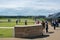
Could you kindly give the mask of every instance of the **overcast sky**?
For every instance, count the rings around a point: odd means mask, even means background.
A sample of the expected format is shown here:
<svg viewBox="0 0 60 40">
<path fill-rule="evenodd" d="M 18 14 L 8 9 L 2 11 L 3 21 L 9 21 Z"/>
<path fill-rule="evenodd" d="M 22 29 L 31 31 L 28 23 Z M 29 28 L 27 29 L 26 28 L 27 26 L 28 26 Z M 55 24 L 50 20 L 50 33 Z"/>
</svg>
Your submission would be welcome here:
<svg viewBox="0 0 60 40">
<path fill-rule="evenodd" d="M 30 8 L 36 10 L 46 9 L 47 10 L 60 10 L 60 0 L 0 0 L 0 8 L 9 8 L 10 10 L 10 8 L 14 9 L 21 10 L 24 8 L 27 9 L 25 8 Z M 34 11 L 33 10 L 33 12 L 34 12 Z M 0 12 L 0 14 L 1 14 L 1 13 Z M 38 14 L 39 16 L 39 13 Z"/>
</svg>

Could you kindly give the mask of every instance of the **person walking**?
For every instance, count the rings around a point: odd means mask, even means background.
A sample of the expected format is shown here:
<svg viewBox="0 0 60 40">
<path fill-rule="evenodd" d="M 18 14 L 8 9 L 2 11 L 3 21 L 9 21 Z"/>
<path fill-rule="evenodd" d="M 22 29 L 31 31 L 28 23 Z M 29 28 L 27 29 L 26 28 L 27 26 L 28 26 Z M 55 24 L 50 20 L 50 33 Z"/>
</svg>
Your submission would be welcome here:
<svg viewBox="0 0 60 40">
<path fill-rule="evenodd" d="M 46 34 L 48 31 L 48 21 L 45 22 L 46 30 Z"/>
<path fill-rule="evenodd" d="M 55 19 L 53 23 L 54 29 L 55 31 L 56 28 L 56 21 Z"/>
</svg>

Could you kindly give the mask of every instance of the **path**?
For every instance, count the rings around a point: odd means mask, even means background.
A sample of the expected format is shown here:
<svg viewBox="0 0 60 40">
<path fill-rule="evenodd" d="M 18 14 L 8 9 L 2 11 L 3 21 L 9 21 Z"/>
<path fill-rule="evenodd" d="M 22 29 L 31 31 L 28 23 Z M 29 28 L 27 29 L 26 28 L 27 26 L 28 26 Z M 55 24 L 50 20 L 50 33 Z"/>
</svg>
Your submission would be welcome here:
<svg viewBox="0 0 60 40">
<path fill-rule="evenodd" d="M 50 37 L 47 37 L 46 40 L 60 40 L 60 28 L 55 28 L 57 29 L 53 32 L 55 33 L 50 34 Z"/>
</svg>

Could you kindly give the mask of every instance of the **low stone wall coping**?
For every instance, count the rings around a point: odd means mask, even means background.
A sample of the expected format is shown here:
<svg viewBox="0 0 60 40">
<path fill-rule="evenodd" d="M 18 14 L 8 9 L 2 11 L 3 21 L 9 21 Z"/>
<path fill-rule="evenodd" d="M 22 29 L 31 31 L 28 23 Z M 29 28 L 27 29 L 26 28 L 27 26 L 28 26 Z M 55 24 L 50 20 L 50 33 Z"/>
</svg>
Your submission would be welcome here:
<svg viewBox="0 0 60 40">
<path fill-rule="evenodd" d="M 41 26 L 41 24 L 35 24 L 33 25 L 15 25 L 15 27 L 28 27 L 37 26 Z"/>
</svg>

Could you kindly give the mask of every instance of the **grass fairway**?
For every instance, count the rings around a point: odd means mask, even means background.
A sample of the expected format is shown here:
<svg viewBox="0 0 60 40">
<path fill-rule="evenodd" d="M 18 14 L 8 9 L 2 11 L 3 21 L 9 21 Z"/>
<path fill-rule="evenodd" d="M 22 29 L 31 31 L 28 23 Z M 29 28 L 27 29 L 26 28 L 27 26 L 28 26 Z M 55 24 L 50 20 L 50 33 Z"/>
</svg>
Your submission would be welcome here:
<svg viewBox="0 0 60 40">
<path fill-rule="evenodd" d="M 16 24 L 16 19 L 11 19 L 11 22 L 8 22 L 8 19 L 0 19 L 0 27 L 14 27 Z M 27 19 L 28 26 L 29 25 L 33 25 L 34 24 L 34 20 L 30 19 Z M 24 25 L 24 23 L 26 19 L 20 19 L 20 23 L 17 24 L 19 25 Z"/>
<path fill-rule="evenodd" d="M 9 23 L 7 18 L 5 19 L 0 19 L 0 27 L 14 27 L 16 24 L 16 19 L 11 19 L 13 18 L 9 19 L 12 21 L 10 22 Z M 27 24 L 30 25 L 32 25 L 36 22 L 32 19 L 22 18 L 20 19 L 20 23 L 17 24 L 19 25 L 24 25 L 25 20 L 27 20 Z M 41 21 L 45 19 L 41 18 L 39 20 Z"/>
<path fill-rule="evenodd" d="M 0 28 L 0 38 L 4 38 L 13 37 L 13 29 L 12 29 Z"/>
<path fill-rule="evenodd" d="M 16 25 L 16 23 L 14 22 L 2 22 L 4 23 L 0 23 L 0 27 L 12 27 Z"/>
<path fill-rule="evenodd" d="M 11 37 L 9 38 L 13 37 L 13 29 L 9 28 L 0 28 L 0 38 L 6 38 Z M 0 19 L 0 27 L 14 27 L 16 24 L 16 19 L 12 19 L 11 17 L 11 23 L 10 21 L 9 23 L 7 18 L 5 19 Z M 36 24 L 34 23 L 36 22 L 32 19 L 21 18 L 20 21 L 21 22 L 17 24 L 20 25 L 26 25 L 24 24 L 25 20 L 27 20 L 27 24 L 30 25 Z M 40 21 L 45 20 L 41 18 L 40 20 L 39 18 Z"/>
</svg>

